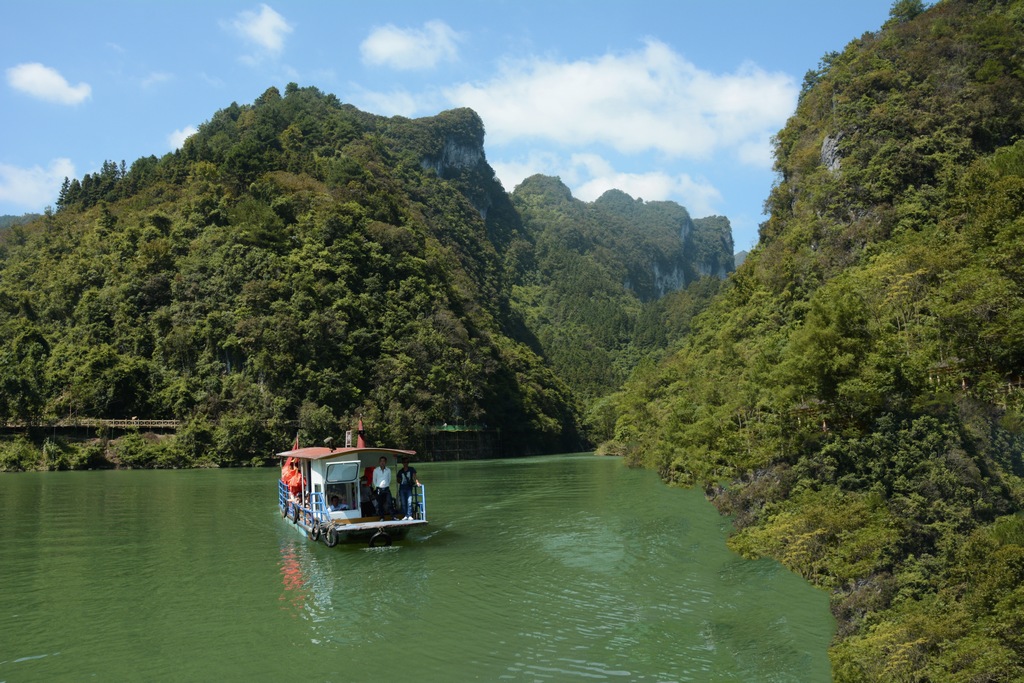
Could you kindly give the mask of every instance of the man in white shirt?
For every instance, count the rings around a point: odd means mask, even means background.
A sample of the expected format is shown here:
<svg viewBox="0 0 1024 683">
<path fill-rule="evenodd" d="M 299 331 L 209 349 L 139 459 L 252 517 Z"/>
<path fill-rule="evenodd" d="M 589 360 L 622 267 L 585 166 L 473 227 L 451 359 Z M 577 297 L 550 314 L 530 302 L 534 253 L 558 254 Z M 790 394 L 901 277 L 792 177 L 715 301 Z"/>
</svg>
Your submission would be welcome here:
<svg viewBox="0 0 1024 683">
<path fill-rule="evenodd" d="M 374 497 L 378 516 L 384 519 L 390 512 L 392 499 L 390 490 L 391 476 L 391 471 L 387 466 L 387 457 L 381 456 L 379 462 L 379 466 L 373 470 L 373 477 Z"/>
</svg>

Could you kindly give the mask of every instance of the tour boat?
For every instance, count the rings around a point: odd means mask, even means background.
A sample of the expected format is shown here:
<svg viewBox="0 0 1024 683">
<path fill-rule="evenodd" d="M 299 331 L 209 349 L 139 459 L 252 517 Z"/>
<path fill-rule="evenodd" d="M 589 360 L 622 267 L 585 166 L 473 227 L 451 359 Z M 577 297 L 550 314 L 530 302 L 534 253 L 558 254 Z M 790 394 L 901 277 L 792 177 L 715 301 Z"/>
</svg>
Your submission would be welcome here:
<svg viewBox="0 0 1024 683">
<path fill-rule="evenodd" d="M 398 499 L 392 496 L 399 509 L 377 510 L 374 505 L 372 473 L 382 457 L 386 459 L 388 467 L 397 469 L 401 458 L 415 456 L 415 451 L 388 448 L 370 447 L 365 444 L 361 421 L 356 446 L 351 445 L 351 432 L 347 433 L 345 447 L 298 447 L 298 439 L 292 450 L 276 454 L 283 459 L 282 476 L 278 483 L 281 516 L 288 519 L 298 531 L 314 541 L 321 540 L 330 548 L 345 540 L 368 540 L 371 547 L 391 545 L 392 541 L 403 537 L 412 527 L 427 525 L 425 490 L 423 485 L 414 485 L 412 515 L 402 519 Z M 301 472 L 301 482 L 290 491 L 284 476 L 293 465 Z M 340 509 L 330 505 L 335 496 L 339 499 Z M 392 486 L 397 489 L 396 477 L 397 471 L 392 475 Z"/>
</svg>

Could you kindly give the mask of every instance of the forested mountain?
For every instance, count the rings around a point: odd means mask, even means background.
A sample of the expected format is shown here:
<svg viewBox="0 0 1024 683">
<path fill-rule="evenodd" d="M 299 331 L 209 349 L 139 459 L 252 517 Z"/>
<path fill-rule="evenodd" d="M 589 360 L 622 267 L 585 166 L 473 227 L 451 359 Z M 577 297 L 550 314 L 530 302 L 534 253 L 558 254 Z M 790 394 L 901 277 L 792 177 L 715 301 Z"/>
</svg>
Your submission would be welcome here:
<svg viewBox="0 0 1024 683">
<path fill-rule="evenodd" d="M 721 276 L 731 269 L 729 222 L 717 217 L 695 226 L 682 206 L 636 200 L 612 192 L 584 210 L 583 248 L 562 243 L 559 236 L 579 226 L 532 216 L 527 226 L 485 159 L 483 123 L 472 110 L 456 110 L 419 120 L 369 115 L 311 88 L 288 85 L 284 94 L 271 87 L 251 105 L 233 105 L 218 112 L 174 154 L 103 165 L 99 172 L 64 181 L 56 211 L 5 232 L 0 244 L 0 421 L 21 424 L 80 418 L 174 418 L 185 422 L 175 439 L 157 444 L 133 436 L 119 441 L 112 459 L 120 466 L 260 463 L 299 432 L 306 443 L 338 436 L 361 415 L 376 441 L 420 448 L 443 423 L 469 425 L 498 435 L 508 454 L 576 451 L 590 445 L 579 414 L 595 400 L 617 388 L 640 354 L 663 344 L 681 325 L 667 326 L 666 294 L 706 272 Z M 579 367 L 560 358 L 566 348 L 547 339 L 550 324 L 569 304 L 600 311 L 611 296 L 614 310 L 587 323 L 602 350 L 615 357 L 616 372 L 586 379 L 598 366 Z M 100 466 L 109 453 L 49 438 L 41 454 L 24 440 L 0 443 L 0 469 Z M 531 179 L 517 196 L 521 199 L 545 180 Z M 646 339 L 634 348 L 632 337 L 646 326 Z M 690 292 L 682 305 L 696 309 Z"/>
<path fill-rule="evenodd" d="M 717 288 L 718 283 L 732 270 L 732 229 L 724 216 L 692 220 L 685 208 L 673 202 L 645 202 L 613 189 L 590 204 L 573 198 L 569 189 L 559 179 L 537 175 L 526 179 L 512 193 L 512 203 L 521 217 L 523 238 L 517 245 L 513 300 L 538 340 L 540 350 L 563 380 L 573 387 L 589 412 L 589 426 L 601 439 L 612 435 L 601 399 L 619 387 L 639 360 L 685 332 L 687 323 Z"/>
<path fill-rule="evenodd" d="M 506 250 L 521 229 L 517 215 L 483 155 L 483 124 L 473 111 L 458 110 L 416 121 L 365 114 L 313 89 L 289 85 L 283 96 L 273 87 L 252 104 L 219 110 L 176 154 L 139 159 L 128 167 L 108 161 L 98 173 L 64 183 L 58 210 L 29 225 L 11 227 L 0 247 L 0 418 L 17 421 L 74 417 L 160 417 L 187 421 L 171 445 L 161 450 L 131 448 L 118 455 L 123 465 L 257 462 L 290 443 L 298 420 L 306 442 L 336 436 L 361 414 L 375 442 L 419 446 L 427 430 L 446 422 L 479 425 L 497 431 L 519 453 L 577 450 L 586 445 L 569 391 L 529 346 L 530 337 L 509 302 Z M 47 444 L 61 467 L 97 459 L 95 453 L 63 452 L 61 444 Z"/>
<path fill-rule="evenodd" d="M 644 364 L 615 398 L 616 436 L 602 448 L 655 468 L 669 481 L 701 484 L 738 526 L 731 545 L 746 556 L 770 555 L 830 592 L 840 630 L 831 653 L 836 681 L 1024 681 L 1024 386 L 1024 1 L 946 0 L 927 10 L 917 1 L 900 0 L 882 30 L 865 34 L 808 73 L 796 113 L 774 140 L 779 181 L 766 202 L 771 212 L 756 246 L 676 351 L 658 363 Z"/>
</svg>

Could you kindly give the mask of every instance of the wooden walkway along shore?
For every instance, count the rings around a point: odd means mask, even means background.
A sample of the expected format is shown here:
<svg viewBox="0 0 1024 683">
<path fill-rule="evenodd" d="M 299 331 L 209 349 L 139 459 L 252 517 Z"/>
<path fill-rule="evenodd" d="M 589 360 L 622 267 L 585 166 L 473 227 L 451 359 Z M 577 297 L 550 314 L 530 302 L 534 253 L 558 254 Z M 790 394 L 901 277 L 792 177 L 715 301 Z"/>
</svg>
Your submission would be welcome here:
<svg viewBox="0 0 1024 683">
<path fill-rule="evenodd" d="M 97 428 L 104 427 L 118 429 L 151 429 L 176 430 L 180 425 L 180 420 L 150 419 L 140 419 L 136 418 L 122 419 L 87 418 L 71 418 L 54 421 L 7 422 L 4 426 L 11 429 L 26 428 Z"/>
</svg>

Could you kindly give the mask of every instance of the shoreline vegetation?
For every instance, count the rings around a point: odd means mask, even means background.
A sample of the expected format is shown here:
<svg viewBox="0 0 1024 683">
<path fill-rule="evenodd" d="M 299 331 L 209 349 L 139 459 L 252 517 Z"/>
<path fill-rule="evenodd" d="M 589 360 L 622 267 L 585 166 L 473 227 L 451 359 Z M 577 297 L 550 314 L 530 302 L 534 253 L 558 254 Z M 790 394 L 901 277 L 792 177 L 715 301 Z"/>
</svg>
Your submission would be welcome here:
<svg viewBox="0 0 1024 683">
<path fill-rule="evenodd" d="M 230 451 L 233 435 L 225 429 L 203 422 L 180 423 L 173 420 L 150 420 L 134 418 L 125 420 L 99 419 L 64 420 L 58 423 L 0 426 L 0 459 L 0 472 L 118 469 L 170 469 L 228 467 L 257 467 L 278 465 L 275 453 L 287 449 L 297 437 L 301 444 L 320 444 L 327 445 L 344 443 L 344 430 L 330 431 L 330 425 L 322 425 L 324 437 L 318 440 L 315 432 L 292 425 L 279 430 L 265 450 L 244 461 L 234 457 Z M 419 462 L 434 462 L 514 457 L 521 454 L 504 452 L 508 448 L 497 431 L 476 424 L 444 424 L 419 435 L 415 442 Z M 218 444 L 225 450 L 217 453 Z"/>
<path fill-rule="evenodd" d="M 35 471 L 54 471 L 112 469 L 175 469 L 250 466 L 258 467 L 272 465 L 273 453 L 268 453 L 267 458 L 256 458 L 246 463 L 217 458 L 212 450 L 197 458 L 184 450 L 184 445 L 172 434 L 138 431 L 121 432 L 117 435 L 105 434 L 100 429 L 100 436 L 29 436 L 23 433 L 0 439 L 0 473 Z"/>
</svg>

